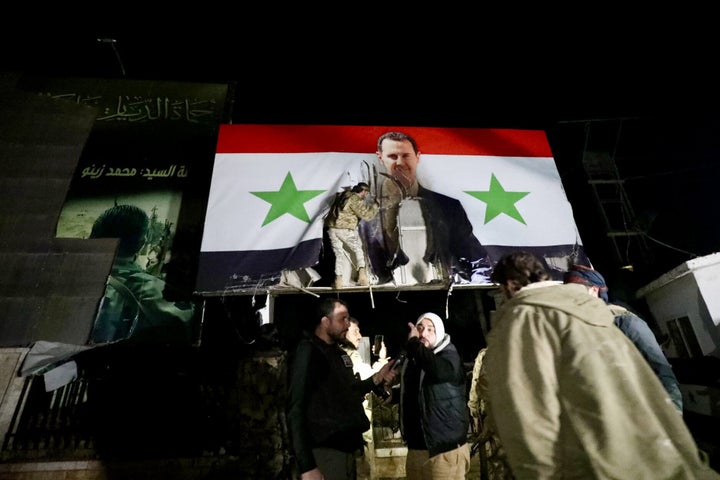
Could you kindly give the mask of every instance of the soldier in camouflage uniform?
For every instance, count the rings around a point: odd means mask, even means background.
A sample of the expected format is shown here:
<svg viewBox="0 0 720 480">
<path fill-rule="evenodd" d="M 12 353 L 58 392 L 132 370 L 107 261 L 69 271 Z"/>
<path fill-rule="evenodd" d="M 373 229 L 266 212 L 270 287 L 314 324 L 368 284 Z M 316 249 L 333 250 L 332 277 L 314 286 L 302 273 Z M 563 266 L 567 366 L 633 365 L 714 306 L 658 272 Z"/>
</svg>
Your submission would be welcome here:
<svg viewBox="0 0 720 480">
<path fill-rule="evenodd" d="M 362 242 L 358 233 L 358 224 L 360 220 L 370 220 L 378 213 L 379 207 L 377 203 L 370 203 L 365 200 L 369 192 L 369 184 L 361 182 L 351 189 L 337 194 L 336 198 L 326 221 L 326 225 L 328 229 L 328 234 L 335 256 L 335 279 L 331 287 L 337 289 L 343 287 L 344 258 L 349 255 L 351 264 L 357 272 L 357 284 L 364 286 L 369 285 L 366 268 L 366 262 Z"/>
</svg>

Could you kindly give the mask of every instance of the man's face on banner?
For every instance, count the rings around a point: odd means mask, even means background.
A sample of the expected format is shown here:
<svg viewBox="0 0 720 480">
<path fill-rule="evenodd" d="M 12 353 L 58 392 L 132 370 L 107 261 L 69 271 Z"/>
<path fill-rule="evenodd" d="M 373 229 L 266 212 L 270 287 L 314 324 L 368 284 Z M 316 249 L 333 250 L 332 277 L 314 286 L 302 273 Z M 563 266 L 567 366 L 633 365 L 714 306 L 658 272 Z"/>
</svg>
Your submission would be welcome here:
<svg viewBox="0 0 720 480">
<path fill-rule="evenodd" d="M 400 181 L 403 186 L 407 188 L 415 182 L 416 176 L 416 169 L 420 159 L 420 152 L 416 154 L 410 142 L 385 139 L 381 145 L 382 150 L 377 152 L 378 157 L 387 170 L 388 174 Z"/>
</svg>

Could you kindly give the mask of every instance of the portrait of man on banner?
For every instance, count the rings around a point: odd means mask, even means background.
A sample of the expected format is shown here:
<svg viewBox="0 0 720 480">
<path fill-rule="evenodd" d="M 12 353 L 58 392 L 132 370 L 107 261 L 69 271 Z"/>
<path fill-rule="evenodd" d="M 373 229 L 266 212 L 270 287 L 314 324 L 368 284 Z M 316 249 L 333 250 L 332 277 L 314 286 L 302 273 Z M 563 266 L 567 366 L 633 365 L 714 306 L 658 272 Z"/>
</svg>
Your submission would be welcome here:
<svg viewBox="0 0 720 480">
<path fill-rule="evenodd" d="M 426 188 L 418 181 L 417 168 L 422 154 L 414 138 L 404 133 L 391 131 L 379 136 L 377 143 L 377 161 L 373 166 L 374 194 L 380 206 L 380 217 L 362 223 L 364 237 L 373 271 L 379 284 L 392 281 L 403 284 L 442 282 L 449 281 L 456 284 L 469 283 L 489 283 L 489 277 L 485 274 L 491 267 L 487 253 L 473 232 L 473 228 L 461 203 L 453 198 Z"/>
<path fill-rule="evenodd" d="M 119 243 L 116 258 L 109 276 L 105 295 L 100 304 L 91 339 L 92 343 L 107 343 L 131 338 L 183 344 L 191 343 L 193 323 L 197 308 L 192 301 L 170 301 L 166 299 L 168 289 L 172 288 L 163 278 L 163 262 L 166 252 L 172 241 L 170 227 L 167 221 L 160 230 L 157 222 L 153 222 L 140 207 L 127 205 L 113 205 L 95 220 L 89 238 L 119 238 Z M 141 252 L 146 259 L 140 261 Z"/>
<path fill-rule="evenodd" d="M 66 205 L 58 225 L 60 236 L 83 230 L 83 238 L 117 238 L 118 242 L 115 258 L 107 281 L 105 293 L 98 306 L 97 314 L 88 344 L 103 344 L 126 340 L 181 345 L 189 345 L 197 342 L 199 327 L 199 306 L 188 294 L 168 283 L 167 270 L 172 267 L 171 257 L 177 219 L 171 205 L 177 202 L 176 195 L 165 193 L 150 193 L 143 195 L 127 195 L 120 201 L 107 197 L 73 200 Z"/>
<path fill-rule="evenodd" d="M 417 127 L 265 125 L 221 125 L 202 239 L 196 289 L 199 293 L 279 287 L 308 287 L 310 282 L 282 283 L 288 272 L 315 270 L 311 286 L 336 288 L 401 288 L 413 286 L 489 285 L 494 263 L 506 253 L 521 249 L 532 252 L 544 262 L 552 276 L 560 278 L 569 265 L 588 262 L 545 132 L 528 130 Z M 338 272 L 324 221 L 337 194 L 360 185 L 368 185 L 367 196 L 362 199 L 367 205 L 378 204 L 378 214 L 357 223 L 365 256 L 362 263 L 351 254 L 353 275 L 344 275 L 338 283 Z"/>
<path fill-rule="evenodd" d="M 94 108 L 97 112 L 94 124 L 77 164 L 56 228 L 57 238 L 117 238 L 118 242 L 114 263 L 106 281 L 105 295 L 98 299 L 96 318 L 87 342 L 102 344 L 130 339 L 152 343 L 195 344 L 199 342 L 199 316 L 193 294 L 202 219 L 212 167 L 212 150 L 216 140 L 218 123 L 227 120 L 228 85 L 123 79 L 98 82 L 94 79 L 31 76 L 24 79 L 26 89 Z"/>
</svg>

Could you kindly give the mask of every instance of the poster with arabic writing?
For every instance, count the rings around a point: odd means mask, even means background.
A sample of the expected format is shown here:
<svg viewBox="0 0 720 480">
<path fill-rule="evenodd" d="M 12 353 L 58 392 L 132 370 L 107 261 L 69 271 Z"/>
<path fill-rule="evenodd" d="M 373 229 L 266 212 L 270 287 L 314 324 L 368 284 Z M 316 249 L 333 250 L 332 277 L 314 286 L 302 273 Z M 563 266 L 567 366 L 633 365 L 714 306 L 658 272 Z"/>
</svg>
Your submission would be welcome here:
<svg viewBox="0 0 720 480">
<path fill-rule="evenodd" d="M 115 261 L 109 276 L 105 296 L 99 303 L 98 314 L 89 343 L 102 344 L 133 338 L 156 342 L 197 342 L 199 312 L 191 299 L 218 128 L 226 111 L 227 85 L 153 81 L 31 77 L 23 79 L 22 88 L 62 101 L 74 102 L 96 110 L 96 120 L 78 164 L 57 224 L 56 235 L 63 238 L 119 238 Z"/>
</svg>

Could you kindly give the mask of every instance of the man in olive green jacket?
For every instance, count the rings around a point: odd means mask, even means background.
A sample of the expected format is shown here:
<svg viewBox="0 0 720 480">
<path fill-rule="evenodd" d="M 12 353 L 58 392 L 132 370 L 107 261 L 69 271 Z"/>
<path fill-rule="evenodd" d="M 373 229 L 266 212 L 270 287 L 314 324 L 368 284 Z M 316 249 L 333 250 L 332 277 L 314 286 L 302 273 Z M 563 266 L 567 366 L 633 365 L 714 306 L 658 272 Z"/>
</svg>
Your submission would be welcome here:
<svg viewBox="0 0 720 480">
<path fill-rule="evenodd" d="M 546 281 L 549 277 L 538 259 L 526 252 L 515 252 L 504 257 L 496 264 L 491 278 L 500 288 L 507 300 L 498 308 L 493 327 L 487 339 L 488 347 L 485 360 L 487 370 L 490 410 L 512 471 L 517 479 L 720 479 L 720 475 L 704 463 L 697 446 L 682 418 L 675 409 L 662 385 L 632 342 L 614 324 L 613 315 L 601 299 L 588 295 L 584 286 Z"/>
</svg>

